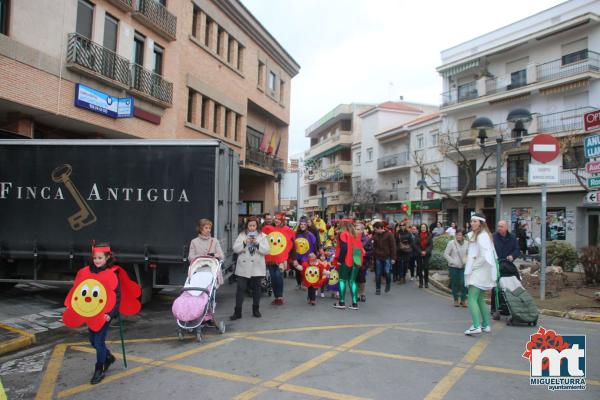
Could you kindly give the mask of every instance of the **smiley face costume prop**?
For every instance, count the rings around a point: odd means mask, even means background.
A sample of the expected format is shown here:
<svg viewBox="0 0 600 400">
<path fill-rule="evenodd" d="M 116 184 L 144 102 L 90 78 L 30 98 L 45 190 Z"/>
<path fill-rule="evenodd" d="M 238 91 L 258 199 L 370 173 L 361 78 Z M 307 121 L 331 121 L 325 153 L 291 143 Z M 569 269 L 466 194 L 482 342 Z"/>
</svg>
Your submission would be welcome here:
<svg viewBox="0 0 600 400">
<path fill-rule="evenodd" d="M 132 315 L 138 313 L 142 306 L 138 299 L 141 294 L 141 287 L 129 278 L 125 270 L 118 266 L 108 266 L 107 261 L 113 262 L 110 246 L 92 247 L 92 253 L 94 262 L 78 271 L 73 285 L 64 302 L 66 309 L 63 314 L 63 321 L 66 326 L 76 328 L 85 323 L 89 329 L 89 339 L 91 344 L 96 350 L 96 361 L 94 373 L 90 383 L 97 384 L 104 378 L 104 374 L 116 359 L 107 348 L 105 342 L 110 322 L 118 316 L 120 323 L 124 362 L 127 367 L 126 362 L 120 315 Z M 96 263 L 104 263 L 97 266 Z"/>
<path fill-rule="evenodd" d="M 313 234 L 307 230 L 303 231 L 296 232 L 295 247 L 296 251 L 297 261 L 301 264 L 308 261 L 308 255 L 311 253 L 316 253 L 316 248 L 317 240 Z"/>
<path fill-rule="evenodd" d="M 270 251 L 265 257 L 266 263 L 270 263 L 279 264 L 287 262 L 290 252 L 294 244 L 295 232 L 287 226 L 277 227 L 268 225 L 263 227 L 262 232 L 267 234 L 270 247 Z"/>
<path fill-rule="evenodd" d="M 123 315 L 133 315 L 139 312 L 141 308 L 141 304 L 138 298 L 141 294 L 141 288 L 129 278 L 125 270 L 118 266 L 103 269 L 87 266 L 78 271 L 74 283 L 65 300 L 64 304 L 67 308 L 63 314 L 63 320 L 66 326 L 76 328 L 85 323 L 94 332 L 100 331 L 105 323 L 105 314 L 111 314 L 117 304 L 117 287 L 120 286 L 120 298 L 117 312 Z"/>
</svg>

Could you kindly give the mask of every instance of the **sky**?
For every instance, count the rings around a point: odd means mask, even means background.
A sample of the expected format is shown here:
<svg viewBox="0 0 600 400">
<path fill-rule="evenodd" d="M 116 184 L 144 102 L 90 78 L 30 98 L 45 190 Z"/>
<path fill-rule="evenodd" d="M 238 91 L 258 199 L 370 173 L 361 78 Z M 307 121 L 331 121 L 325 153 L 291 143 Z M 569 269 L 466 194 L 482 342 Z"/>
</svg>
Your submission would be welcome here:
<svg viewBox="0 0 600 400">
<path fill-rule="evenodd" d="M 443 82 L 436 69 L 441 63 L 440 52 L 481 35 L 512 23 L 563 2 L 559 0 L 505 0 L 501 2 L 487 0 L 421 1 L 389 0 L 240 0 L 301 66 L 299 74 L 293 78 L 291 88 L 291 111 L 289 133 L 289 154 L 294 155 L 310 147 L 304 132 L 306 128 L 341 103 L 379 103 L 390 100 L 398 101 L 401 95 L 405 101 L 439 105 Z"/>
</svg>

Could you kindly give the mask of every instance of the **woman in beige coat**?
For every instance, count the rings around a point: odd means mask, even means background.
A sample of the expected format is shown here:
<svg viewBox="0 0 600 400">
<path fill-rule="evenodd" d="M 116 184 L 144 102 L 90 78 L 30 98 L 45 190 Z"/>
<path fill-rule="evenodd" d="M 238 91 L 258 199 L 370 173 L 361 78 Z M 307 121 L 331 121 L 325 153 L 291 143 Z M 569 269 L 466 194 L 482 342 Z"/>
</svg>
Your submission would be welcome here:
<svg viewBox="0 0 600 400">
<path fill-rule="evenodd" d="M 240 233 L 233 246 L 233 251 L 238 255 L 235 272 L 237 282 L 236 303 L 234 313 L 230 318 L 230 320 L 240 319 L 243 302 L 248 286 L 252 289 L 253 297 L 253 317 L 260 318 L 259 306 L 261 294 L 261 282 L 266 274 L 266 270 L 265 255 L 268 254 L 270 249 L 267 236 L 259 230 L 258 220 L 254 217 L 250 217 L 247 221 L 245 230 Z"/>
<path fill-rule="evenodd" d="M 467 308 L 467 290 L 464 284 L 464 269 L 467 257 L 468 243 L 464 238 L 463 231 L 461 228 L 457 229 L 453 240 L 449 241 L 444 252 L 444 256 L 448 263 L 448 269 L 452 293 L 454 300 L 454 306 L 457 307 L 462 306 Z"/>
</svg>

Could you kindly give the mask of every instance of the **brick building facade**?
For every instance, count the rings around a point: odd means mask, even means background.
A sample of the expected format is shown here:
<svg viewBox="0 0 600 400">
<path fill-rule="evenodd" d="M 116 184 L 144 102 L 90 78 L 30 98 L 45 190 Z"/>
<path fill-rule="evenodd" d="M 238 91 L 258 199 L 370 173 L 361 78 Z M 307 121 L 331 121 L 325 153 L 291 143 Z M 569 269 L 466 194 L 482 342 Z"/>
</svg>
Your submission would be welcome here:
<svg viewBox="0 0 600 400">
<path fill-rule="evenodd" d="M 247 9 L 238 0 L 0 0 L 0 136 L 43 139 L 70 138 L 220 139 L 237 151 L 242 161 L 240 181 L 241 213 L 272 211 L 275 207 L 275 172 L 287 158 L 291 79 L 299 72 L 299 65 Z M 113 99 L 132 97 L 134 106 L 132 118 L 113 118 L 75 105 L 76 84 L 84 85 Z"/>
</svg>

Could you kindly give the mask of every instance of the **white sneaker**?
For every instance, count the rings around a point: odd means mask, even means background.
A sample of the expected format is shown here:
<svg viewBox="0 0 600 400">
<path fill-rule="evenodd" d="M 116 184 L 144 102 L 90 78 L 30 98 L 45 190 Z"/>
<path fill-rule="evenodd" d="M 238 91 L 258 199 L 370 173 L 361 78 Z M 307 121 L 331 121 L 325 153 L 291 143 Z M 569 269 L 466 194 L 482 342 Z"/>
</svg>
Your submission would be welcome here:
<svg viewBox="0 0 600 400">
<path fill-rule="evenodd" d="M 416 279 L 413 277 L 411 277 L 410 280 L 413 281 Z"/>
<path fill-rule="evenodd" d="M 321 298 L 324 298 L 325 297 L 325 293 L 323 292 L 321 292 L 320 295 Z"/>
<path fill-rule="evenodd" d="M 475 328 L 472 326 L 464 332 L 466 334 L 464 335 L 472 336 L 470 335 L 480 334 L 482 333 L 482 329 L 480 327 L 476 328 Z"/>
<path fill-rule="evenodd" d="M 482 332 L 489 333 L 491 333 L 491 328 L 490 326 L 486 326 L 481 328 Z"/>
</svg>

